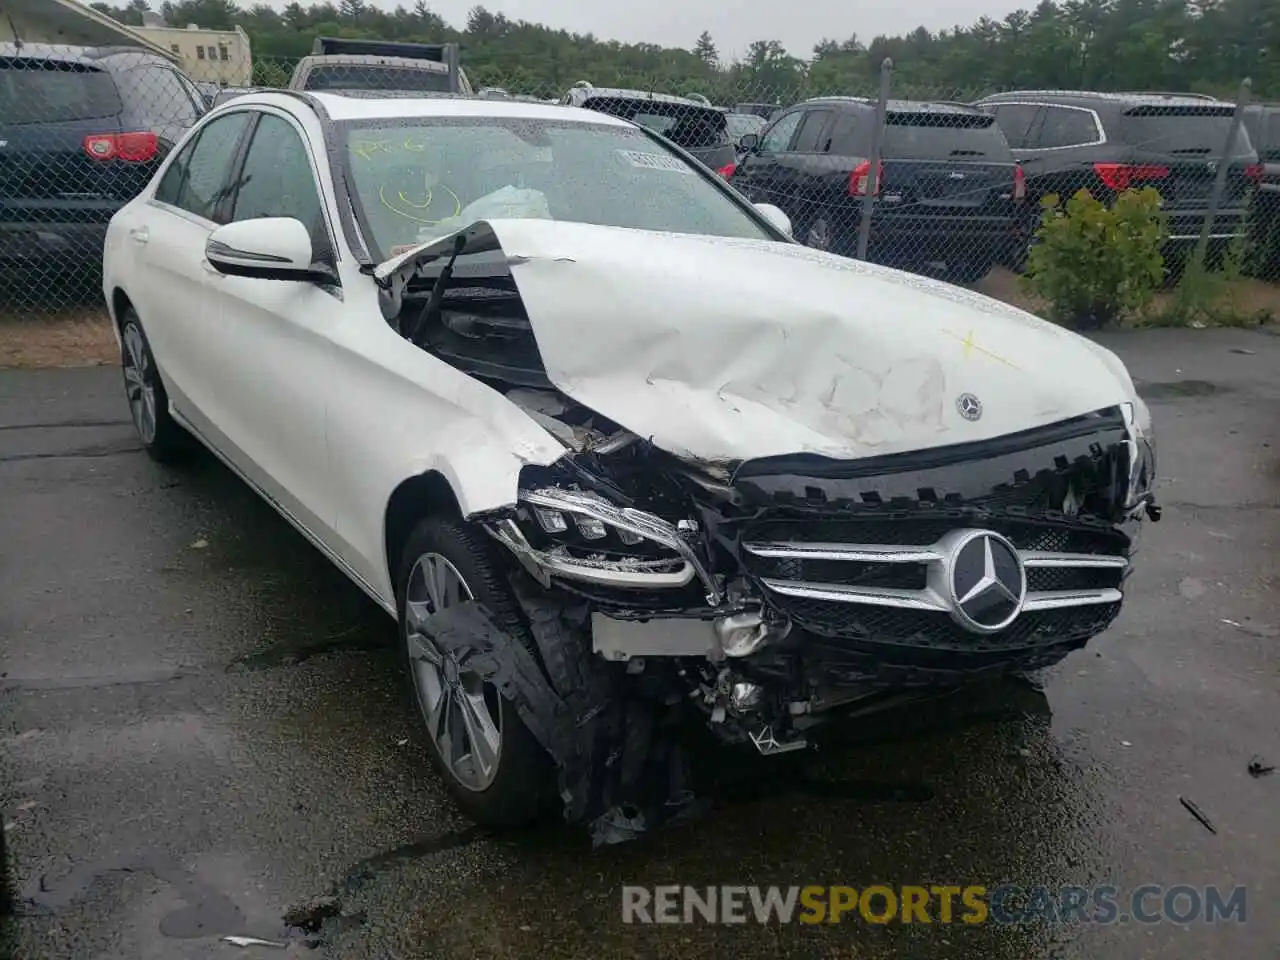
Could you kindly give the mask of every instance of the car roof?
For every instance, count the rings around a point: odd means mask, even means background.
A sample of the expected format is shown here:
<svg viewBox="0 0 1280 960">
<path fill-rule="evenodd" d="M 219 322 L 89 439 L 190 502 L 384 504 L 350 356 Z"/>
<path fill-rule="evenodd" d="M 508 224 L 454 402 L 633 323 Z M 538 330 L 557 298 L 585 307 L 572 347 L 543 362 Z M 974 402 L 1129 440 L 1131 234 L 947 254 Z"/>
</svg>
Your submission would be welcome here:
<svg viewBox="0 0 1280 960">
<path fill-rule="evenodd" d="M 1159 105 L 1163 106 L 1212 107 L 1232 106 L 1228 102 L 1215 100 L 1201 95 L 1128 92 L 1113 93 L 1092 91 L 1052 90 L 1024 90 L 1003 92 L 979 99 L 978 103 L 994 103 L 1012 101 L 1023 101 L 1093 106 L 1108 105 L 1123 107 Z"/>
<path fill-rule="evenodd" d="M 570 90 L 571 96 L 580 95 L 586 100 L 597 98 L 637 100 L 683 105 L 705 109 L 717 109 L 713 106 L 684 97 L 635 89 L 595 87 L 577 87 Z"/>
<path fill-rule="evenodd" d="M 434 96 L 386 96 L 384 91 L 360 91 L 354 96 L 332 91 L 320 92 L 309 91 L 303 99 L 314 98 L 332 121 L 465 117 L 490 117 L 507 119 L 553 120 L 631 128 L 634 124 L 611 115 L 569 106 L 522 101 L 513 99 L 497 99 L 445 94 Z M 296 107 L 299 101 L 298 95 L 285 92 L 261 91 L 246 94 L 235 99 L 238 106 L 257 104 L 289 107 Z"/>
<path fill-rule="evenodd" d="M 69 63 L 91 64 L 112 56 L 127 55 L 141 56 L 150 59 L 163 60 L 155 52 L 139 46 L 77 46 L 23 41 L 19 44 L 11 42 L 0 43 L 0 57 L 15 59 L 27 58 Z"/>
<path fill-rule="evenodd" d="M 916 113 L 970 115 L 981 112 L 969 105 L 942 101 L 890 100 L 885 101 L 887 111 L 895 113 Z M 856 105 L 874 109 L 876 101 L 866 98 L 834 96 L 815 98 L 797 103 L 791 108 L 815 105 Z"/>
</svg>

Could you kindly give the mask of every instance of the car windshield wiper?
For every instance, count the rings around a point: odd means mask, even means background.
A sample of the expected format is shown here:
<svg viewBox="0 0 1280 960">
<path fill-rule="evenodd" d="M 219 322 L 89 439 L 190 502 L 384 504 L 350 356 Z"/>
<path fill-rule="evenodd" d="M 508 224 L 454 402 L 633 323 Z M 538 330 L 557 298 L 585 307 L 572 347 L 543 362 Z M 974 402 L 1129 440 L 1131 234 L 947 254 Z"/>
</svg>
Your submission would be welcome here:
<svg viewBox="0 0 1280 960">
<path fill-rule="evenodd" d="M 460 235 L 455 238 L 453 252 L 437 278 L 428 301 L 412 326 L 405 334 L 406 339 L 417 346 L 421 346 L 420 340 L 421 336 L 440 312 L 445 290 L 451 279 L 455 263 L 466 244 L 466 236 Z"/>
</svg>

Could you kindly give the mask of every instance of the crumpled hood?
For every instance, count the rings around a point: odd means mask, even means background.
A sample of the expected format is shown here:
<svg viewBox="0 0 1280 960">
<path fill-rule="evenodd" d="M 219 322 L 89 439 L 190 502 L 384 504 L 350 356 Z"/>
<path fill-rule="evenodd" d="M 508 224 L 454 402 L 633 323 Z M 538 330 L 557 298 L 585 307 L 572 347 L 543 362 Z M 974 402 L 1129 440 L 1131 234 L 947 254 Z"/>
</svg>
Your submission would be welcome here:
<svg viewBox="0 0 1280 960">
<path fill-rule="evenodd" d="M 729 461 L 802 453 L 849 460 L 987 439 L 1052 423 L 1126 402 L 1140 404 L 1124 365 L 1107 349 L 1017 308 L 952 285 L 783 243 L 670 234 L 542 220 L 484 221 L 388 261 L 378 268 L 377 277 L 393 284 L 463 243 L 465 252 L 502 251 L 527 310 L 548 377 L 566 395 L 676 455 L 703 461 Z"/>
</svg>

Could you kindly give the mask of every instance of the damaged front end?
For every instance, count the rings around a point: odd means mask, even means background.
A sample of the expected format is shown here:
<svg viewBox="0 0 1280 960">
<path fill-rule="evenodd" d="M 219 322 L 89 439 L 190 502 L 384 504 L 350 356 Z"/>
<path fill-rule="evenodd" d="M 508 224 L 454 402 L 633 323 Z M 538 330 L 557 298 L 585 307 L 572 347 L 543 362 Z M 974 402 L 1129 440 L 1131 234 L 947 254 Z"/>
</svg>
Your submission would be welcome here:
<svg viewBox="0 0 1280 960">
<path fill-rule="evenodd" d="M 705 461 L 664 449 L 577 401 L 548 376 L 521 293 L 511 276 L 450 281 L 451 260 L 415 318 L 398 307 L 388 315 L 415 344 L 499 391 L 564 444 L 565 454 L 549 466 L 525 466 L 514 505 L 470 516 L 509 556 L 512 588 L 526 615 L 536 650 L 510 649 L 474 606 L 438 615 L 433 634 L 501 689 L 557 764 L 567 819 L 594 823 L 598 840 L 615 840 L 691 808 L 680 733 L 693 715 L 723 743 L 746 745 L 765 755 L 804 749 L 817 726 L 908 699 L 1052 665 L 1108 627 L 1120 611 L 1140 519 L 1160 516 L 1152 498 L 1156 454 L 1146 411 L 1136 399 L 994 438 L 846 459 L 808 453 Z"/>
<path fill-rule="evenodd" d="M 992 442 L 845 463 L 802 456 L 706 468 L 634 441 L 604 454 L 584 448 L 550 468 L 530 468 L 517 507 L 481 521 L 555 603 L 581 610 L 582 644 L 605 661 L 625 663 L 628 676 L 648 675 L 695 707 L 724 741 L 754 744 L 763 754 L 802 748 L 812 726 L 895 693 L 950 689 L 964 683 L 1049 666 L 1107 627 L 1120 610 L 1139 514 L 1156 515 L 1148 488 L 1153 463 L 1122 407 Z"/>
</svg>

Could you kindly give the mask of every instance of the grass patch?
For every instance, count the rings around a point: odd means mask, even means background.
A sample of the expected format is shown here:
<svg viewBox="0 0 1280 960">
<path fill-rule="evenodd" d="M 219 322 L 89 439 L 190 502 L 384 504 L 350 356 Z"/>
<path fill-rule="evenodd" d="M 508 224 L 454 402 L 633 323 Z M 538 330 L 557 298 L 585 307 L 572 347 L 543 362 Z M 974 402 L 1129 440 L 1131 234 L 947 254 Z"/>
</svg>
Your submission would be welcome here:
<svg viewBox="0 0 1280 960">
<path fill-rule="evenodd" d="M 1245 276 L 1227 277 L 1221 274 L 1208 274 L 1198 278 L 1185 278 L 1178 286 L 1158 292 L 1142 311 L 1124 318 L 1119 327 L 1253 327 L 1280 322 L 1280 285 Z M 1028 291 L 1018 275 L 1003 268 L 996 268 L 975 287 L 979 292 L 1039 316 L 1047 316 L 1049 304 Z"/>
<path fill-rule="evenodd" d="M 0 367 L 33 369 L 113 365 L 119 363 L 119 351 L 108 315 L 103 308 L 86 307 L 40 315 L 28 315 L 21 318 L 0 314 Z"/>
</svg>

